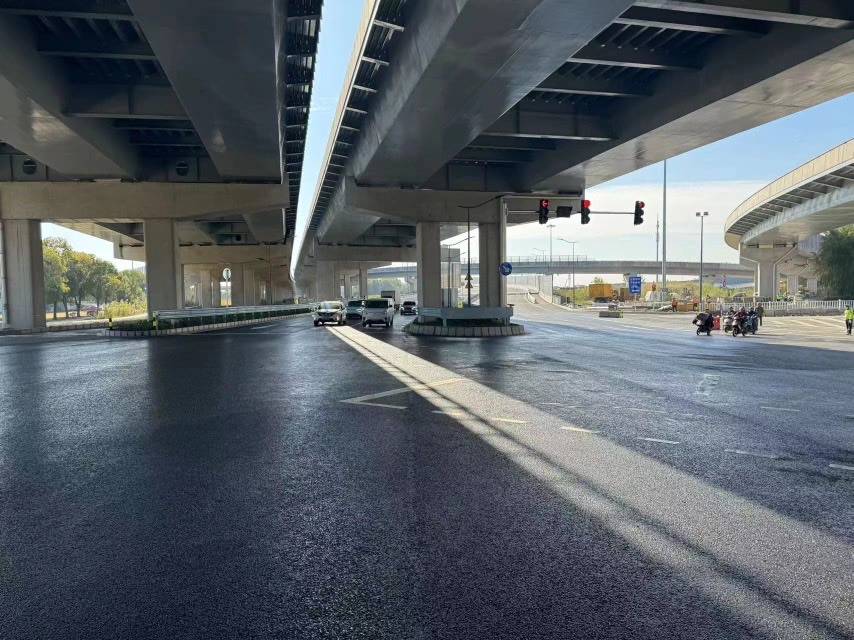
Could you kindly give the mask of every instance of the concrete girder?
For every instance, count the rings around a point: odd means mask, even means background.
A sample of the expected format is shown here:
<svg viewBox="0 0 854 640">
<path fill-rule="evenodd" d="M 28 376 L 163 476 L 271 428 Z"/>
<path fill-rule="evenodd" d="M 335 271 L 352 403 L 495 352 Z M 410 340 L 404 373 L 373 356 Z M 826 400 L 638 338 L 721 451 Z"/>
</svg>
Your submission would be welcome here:
<svg viewBox="0 0 854 640">
<path fill-rule="evenodd" d="M 327 220 L 333 218 L 335 213 L 342 217 L 351 217 L 353 212 L 372 212 L 373 223 L 384 217 L 391 217 L 418 222 L 425 221 L 448 223 L 464 223 L 469 219 L 473 222 L 495 222 L 495 211 L 487 206 L 478 206 L 494 199 L 504 198 L 513 203 L 508 207 L 513 211 L 524 211 L 537 212 L 540 197 L 549 197 L 554 208 L 563 203 L 578 205 L 579 194 L 529 195 L 518 195 L 496 192 L 441 191 L 358 186 L 351 177 L 340 183 L 335 199 L 327 214 Z M 328 242 L 327 236 L 318 232 L 318 238 L 324 242 Z M 470 215 L 466 213 L 465 207 L 471 207 Z"/>
<path fill-rule="evenodd" d="M 591 34 L 598 33 L 633 3 L 629 0 L 605 0 L 594 3 L 584 0 L 520 0 L 498 3 L 491 0 L 438 0 L 416 4 L 407 20 L 409 26 L 395 49 L 395 61 L 385 72 L 384 86 L 389 89 L 374 96 L 370 112 L 363 120 L 362 133 L 351 160 L 353 173 L 361 183 L 379 185 L 422 185 L 458 152 L 533 90 L 587 42 Z M 466 64 L 460 64 L 461 55 L 465 56 Z"/>
<path fill-rule="evenodd" d="M 415 247 L 380 247 L 336 245 L 318 245 L 316 248 L 315 261 L 320 262 L 325 261 L 348 262 L 407 262 L 416 260 L 416 252 Z"/>
<path fill-rule="evenodd" d="M 65 110 L 66 115 L 77 118 L 168 120 L 187 120 L 188 116 L 171 87 L 146 85 L 82 85 L 74 86 Z"/>
<path fill-rule="evenodd" d="M 621 102 L 612 107 L 609 117 L 611 125 L 620 137 L 615 141 L 591 143 L 560 142 L 556 152 L 541 154 L 537 161 L 520 166 L 519 186 L 535 190 L 567 190 L 592 186 L 662 160 L 795 112 L 854 90 L 854 45 L 848 32 L 832 30 L 805 30 L 794 25 L 778 24 L 763 38 L 725 39 L 711 45 L 706 55 L 707 65 L 696 71 L 667 74 L 653 97 Z"/>
<path fill-rule="evenodd" d="M 139 170 L 137 155 L 124 137 L 107 123 L 69 117 L 64 110 L 74 92 L 67 82 L 59 62 L 39 54 L 30 25 L 24 17 L 0 15 L 0 138 L 61 174 L 71 177 L 97 178 L 102 177 L 135 177 Z"/>
<path fill-rule="evenodd" d="M 586 46 L 569 58 L 566 62 L 624 67 L 673 71 L 691 71 L 699 68 L 698 62 L 684 55 L 669 54 L 665 52 L 631 48 L 626 48 L 615 45 L 602 45 L 595 43 Z"/>
<path fill-rule="evenodd" d="M 610 141 L 615 137 L 605 120 L 594 116 L 524 110 L 517 107 L 510 110 L 484 131 L 485 135 L 495 136 L 546 138 L 561 140 L 586 141 Z"/>
<path fill-rule="evenodd" d="M 693 0 L 637 0 L 635 4 L 639 7 L 667 9 L 700 14 L 731 17 L 839 29 L 850 28 L 854 22 L 854 6 L 846 2 L 831 2 L 827 0 L 799 0 L 796 4 L 789 0 L 704 0 L 700 2 Z"/>
<path fill-rule="evenodd" d="M 277 210 L 244 214 L 243 217 L 251 232 L 257 241 L 262 242 L 275 242 L 283 240 L 285 236 L 285 222 L 282 210 Z"/>
<path fill-rule="evenodd" d="M 13 182 L 0 184 L 0 216 L 4 219 L 35 219 L 48 221 L 108 219 L 114 221 L 136 221 L 152 218 L 197 218 L 230 215 L 236 215 L 280 209 L 287 204 L 288 190 L 287 185 L 269 184 L 186 183 L 60 182 Z"/>
<path fill-rule="evenodd" d="M 115 20 L 127 20 L 132 19 L 133 15 L 124 0 L 99 0 L 96 4 L 83 0 L 5 0 L 0 8 L 0 14 L 21 15 L 44 15 L 52 17 Z"/>
<path fill-rule="evenodd" d="M 273 17 L 270 0 L 244 0 L 238 3 L 190 0 L 174 3 L 164 12 L 162 0 L 127 0 L 138 22 L 194 125 L 220 175 L 227 178 L 252 178 L 281 179 L 279 152 L 276 85 L 276 52 L 274 48 Z M 241 35 L 239 48 L 234 46 L 234 36 Z"/>
<path fill-rule="evenodd" d="M 535 91 L 543 91 L 555 93 L 609 97 L 642 97 L 652 95 L 649 87 L 638 83 L 624 80 L 618 78 L 610 79 L 579 77 L 557 73 L 553 73 L 536 87 Z"/>
<path fill-rule="evenodd" d="M 254 263 L 264 261 L 268 259 L 273 261 L 277 264 L 286 263 L 289 259 L 291 249 L 290 245 L 194 245 L 190 246 L 179 246 L 178 251 L 179 263 L 204 264 Z M 125 245 L 115 244 L 114 249 L 114 258 L 143 261 L 145 254 L 144 246 L 140 244 L 136 245 Z"/>
<path fill-rule="evenodd" d="M 766 30 L 755 22 L 732 16 L 686 12 L 669 9 L 660 9 L 643 6 L 635 6 L 630 8 L 622 15 L 614 21 L 615 24 L 630 25 L 658 29 L 671 29 L 719 35 L 760 37 Z"/>
</svg>

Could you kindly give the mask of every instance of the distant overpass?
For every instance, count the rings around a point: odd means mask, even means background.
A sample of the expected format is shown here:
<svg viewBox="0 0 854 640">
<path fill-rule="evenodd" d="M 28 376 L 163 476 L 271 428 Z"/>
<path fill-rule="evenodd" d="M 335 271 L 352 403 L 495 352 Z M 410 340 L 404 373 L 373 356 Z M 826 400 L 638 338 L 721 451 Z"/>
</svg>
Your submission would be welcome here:
<svg viewBox="0 0 854 640">
<path fill-rule="evenodd" d="M 808 290 L 815 290 L 817 283 L 814 259 L 821 245 L 821 233 L 854 223 L 854 140 L 849 140 L 772 182 L 746 200 L 730 214 L 725 223 L 725 240 L 731 247 L 739 249 L 742 258 L 756 262 L 758 266 L 758 283 L 760 295 L 773 296 L 778 293 L 780 277 L 788 277 L 787 288 L 790 292 L 799 288 L 799 278 L 806 278 Z"/>
<path fill-rule="evenodd" d="M 579 274 L 602 274 L 617 273 L 656 274 L 661 272 L 661 264 L 657 261 L 617 261 L 578 259 L 575 263 L 574 273 Z M 543 274 L 568 274 L 573 272 L 573 262 L 571 256 L 556 256 L 551 261 L 537 257 L 524 257 L 510 258 L 514 275 Z M 754 277 L 754 267 L 733 263 L 704 262 L 703 271 L 708 276 L 719 276 Z M 369 277 L 415 277 L 417 273 L 417 266 L 412 264 L 376 268 L 369 271 Z M 667 261 L 668 275 L 698 275 L 700 268 L 699 262 L 689 262 Z M 472 274 L 479 274 L 479 263 L 473 262 L 471 266 Z M 462 262 L 463 269 L 466 270 L 466 263 Z"/>
</svg>

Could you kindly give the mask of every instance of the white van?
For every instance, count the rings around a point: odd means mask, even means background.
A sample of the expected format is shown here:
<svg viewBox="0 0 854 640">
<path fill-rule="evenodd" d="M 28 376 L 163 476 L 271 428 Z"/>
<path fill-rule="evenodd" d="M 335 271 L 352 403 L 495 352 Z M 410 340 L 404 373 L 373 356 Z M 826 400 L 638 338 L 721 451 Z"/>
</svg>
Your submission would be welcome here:
<svg viewBox="0 0 854 640">
<path fill-rule="evenodd" d="M 383 324 L 387 327 L 393 326 L 395 312 L 393 300 L 386 298 L 372 298 L 366 300 L 362 314 L 362 327 L 374 324 Z"/>
</svg>

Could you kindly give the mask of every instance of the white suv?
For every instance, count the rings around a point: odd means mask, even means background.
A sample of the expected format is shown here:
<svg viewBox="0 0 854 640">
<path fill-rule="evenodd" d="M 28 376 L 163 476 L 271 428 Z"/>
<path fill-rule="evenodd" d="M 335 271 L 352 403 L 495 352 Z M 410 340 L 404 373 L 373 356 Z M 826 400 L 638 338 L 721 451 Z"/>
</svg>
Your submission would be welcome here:
<svg viewBox="0 0 854 640">
<path fill-rule="evenodd" d="M 365 327 L 372 324 L 383 324 L 387 327 L 393 326 L 395 312 L 394 307 L 394 302 L 387 298 L 371 298 L 373 299 L 366 299 L 362 314 L 362 326 Z"/>
</svg>

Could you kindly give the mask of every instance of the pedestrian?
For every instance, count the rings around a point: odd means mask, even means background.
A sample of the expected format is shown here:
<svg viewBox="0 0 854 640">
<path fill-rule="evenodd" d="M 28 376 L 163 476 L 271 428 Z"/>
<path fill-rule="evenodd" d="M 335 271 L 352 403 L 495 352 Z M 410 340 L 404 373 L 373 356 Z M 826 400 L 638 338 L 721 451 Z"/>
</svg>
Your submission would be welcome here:
<svg viewBox="0 0 854 640">
<path fill-rule="evenodd" d="M 852 326 L 854 326 L 854 309 L 852 309 L 850 305 L 846 305 L 844 314 L 847 333 L 848 335 L 852 335 Z"/>
<path fill-rule="evenodd" d="M 755 311 L 756 311 L 756 315 L 758 316 L 759 326 L 762 326 L 763 322 L 764 312 L 764 307 L 761 302 L 757 304 Z"/>
<path fill-rule="evenodd" d="M 678 306 L 678 302 L 676 298 L 674 297 L 671 302 L 672 310 L 672 312 L 677 312 Z"/>
</svg>

